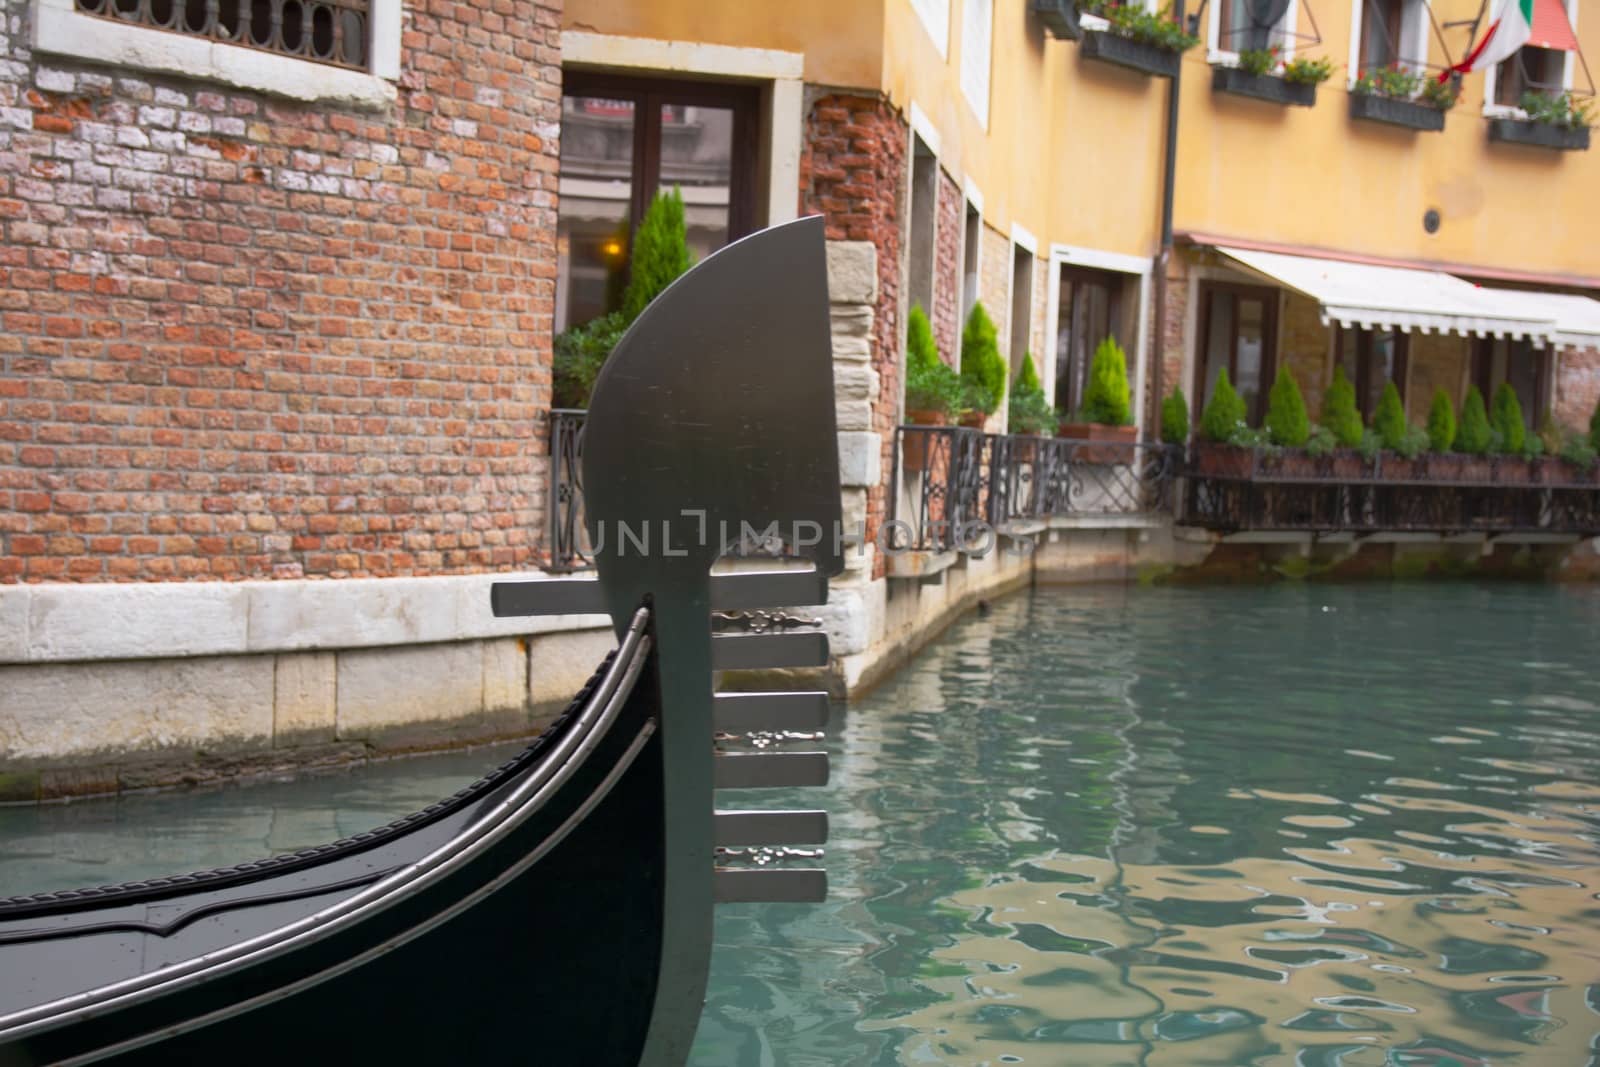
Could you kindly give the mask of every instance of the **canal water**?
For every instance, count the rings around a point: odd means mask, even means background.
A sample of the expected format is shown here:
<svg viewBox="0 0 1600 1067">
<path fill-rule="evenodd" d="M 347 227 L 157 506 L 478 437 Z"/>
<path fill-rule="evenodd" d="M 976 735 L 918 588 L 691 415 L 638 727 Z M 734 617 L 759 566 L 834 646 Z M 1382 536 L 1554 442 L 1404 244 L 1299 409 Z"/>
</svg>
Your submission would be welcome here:
<svg viewBox="0 0 1600 1067">
<path fill-rule="evenodd" d="M 832 812 L 829 903 L 821 906 L 744 905 L 719 908 L 709 995 L 692 1062 L 700 1067 L 968 1064 L 1299 1064 L 1588 1064 L 1600 1045 L 1600 854 L 1600 590 L 1511 583 L 1180 589 L 1062 589 L 1012 597 L 960 622 L 892 680 L 836 717 L 829 788 L 739 799 L 824 805 Z M 399 762 L 279 784 L 0 811 L 0 893 L 68 886 L 226 863 L 348 835 L 430 802 L 492 765 L 496 754 L 477 752 Z"/>
</svg>

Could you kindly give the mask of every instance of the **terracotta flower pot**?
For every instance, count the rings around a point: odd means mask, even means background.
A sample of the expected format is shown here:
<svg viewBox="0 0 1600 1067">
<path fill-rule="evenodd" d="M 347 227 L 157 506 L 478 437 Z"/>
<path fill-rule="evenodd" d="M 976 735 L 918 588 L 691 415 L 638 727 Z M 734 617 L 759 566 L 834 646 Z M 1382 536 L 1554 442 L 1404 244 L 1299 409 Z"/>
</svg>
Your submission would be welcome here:
<svg viewBox="0 0 1600 1067">
<path fill-rule="evenodd" d="M 1393 452 L 1385 452 L 1381 459 L 1381 470 L 1386 481 L 1412 482 L 1429 480 L 1429 457 L 1422 455 L 1409 458 Z"/>
<path fill-rule="evenodd" d="M 1106 443 L 1108 447 L 1079 446 L 1073 449 L 1070 458 L 1082 463 L 1106 463 L 1131 462 L 1135 457 L 1134 445 L 1138 442 L 1138 429 L 1133 426 L 1120 426 L 1095 423 L 1063 423 L 1058 426 L 1057 437 Z"/>
<path fill-rule="evenodd" d="M 1212 442 L 1197 441 L 1192 448 L 1193 471 L 1196 476 L 1237 479 L 1246 479 L 1250 477 L 1253 469 L 1253 450 Z"/>
<path fill-rule="evenodd" d="M 959 424 L 962 428 L 980 429 L 984 428 L 988 417 L 985 413 L 974 411 L 967 411 L 960 417 Z"/>
<path fill-rule="evenodd" d="M 908 473 L 922 471 L 926 463 L 928 447 L 928 440 L 931 434 L 916 432 L 906 432 L 901 435 L 903 469 Z M 934 410 L 913 409 L 906 412 L 906 417 L 910 425 L 941 427 L 949 424 L 945 412 Z"/>
</svg>

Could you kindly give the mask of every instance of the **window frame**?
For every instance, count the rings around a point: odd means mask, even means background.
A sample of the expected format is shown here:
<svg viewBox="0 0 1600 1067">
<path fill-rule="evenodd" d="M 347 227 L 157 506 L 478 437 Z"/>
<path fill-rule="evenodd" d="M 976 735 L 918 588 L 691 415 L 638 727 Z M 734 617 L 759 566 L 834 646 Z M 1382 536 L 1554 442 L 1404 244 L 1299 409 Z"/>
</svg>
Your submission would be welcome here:
<svg viewBox="0 0 1600 1067">
<path fill-rule="evenodd" d="M 1410 333 L 1397 329 L 1389 331 L 1373 327 L 1354 327 L 1336 324 L 1334 333 L 1333 362 L 1335 367 L 1340 366 L 1345 333 L 1354 333 L 1356 340 L 1356 377 L 1351 382 L 1356 394 L 1356 407 L 1364 425 L 1369 425 L 1376 410 L 1376 402 L 1371 411 L 1363 409 L 1366 399 L 1370 395 L 1373 341 L 1378 334 L 1391 331 L 1396 339 L 1395 372 L 1390 380 L 1395 382 L 1403 407 L 1407 404 L 1410 363 Z"/>
<path fill-rule="evenodd" d="M 1221 41 L 1221 18 L 1222 4 L 1227 0 L 1218 0 L 1209 4 L 1207 20 L 1208 63 L 1215 65 L 1236 66 L 1239 60 L 1240 49 L 1225 47 Z M 1297 35 L 1297 16 L 1301 0 L 1291 0 L 1283 18 L 1274 29 L 1274 43 L 1280 46 L 1280 61 L 1285 64 L 1294 58 Z"/>
<path fill-rule="evenodd" d="M 1237 389 L 1238 326 L 1237 301 L 1241 296 L 1263 301 L 1261 377 L 1255 403 L 1257 410 L 1246 410 L 1247 423 L 1260 427 L 1267 409 L 1268 397 L 1278 366 L 1281 290 L 1275 287 L 1236 282 L 1204 279 L 1199 282 L 1196 333 L 1195 387 L 1191 401 L 1193 425 L 1199 425 L 1206 401 L 1205 390 L 1213 295 L 1221 292 L 1234 298 L 1233 328 L 1229 339 L 1227 367 L 1230 379 Z"/>
<path fill-rule="evenodd" d="M 1527 114 L 1520 106 L 1498 104 L 1495 100 L 1499 89 L 1498 80 L 1500 63 L 1484 71 L 1484 102 L 1482 114 L 1486 117 L 1527 119 Z M 1574 52 L 1564 52 L 1563 91 L 1570 92 L 1573 86 L 1577 65 L 1574 61 Z M 1564 5 L 1569 23 L 1576 36 L 1579 5 L 1578 0 L 1565 0 Z M 1521 53 L 1521 48 L 1509 58 L 1518 58 Z"/>
<path fill-rule="evenodd" d="M 1425 0 L 1399 0 L 1401 8 L 1399 17 L 1400 31 L 1396 47 L 1399 57 L 1396 61 L 1419 73 L 1426 73 L 1429 52 L 1428 15 Z M 1347 73 L 1347 88 L 1353 88 L 1362 71 L 1362 45 L 1364 36 L 1366 9 L 1371 0 L 1351 0 L 1351 29 Z"/>
<path fill-rule="evenodd" d="M 1469 360 L 1470 384 L 1477 386 L 1483 399 L 1486 409 L 1492 412 L 1493 393 L 1501 382 L 1511 380 L 1509 372 L 1510 363 L 1518 348 L 1524 348 L 1534 360 L 1534 395 L 1532 405 L 1519 395 L 1518 399 L 1523 409 L 1524 422 L 1530 432 L 1536 431 L 1544 414 L 1552 409 L 1554 401 L 1554 348 L 1549 345 L 1536 345 L 1532 338 L 1510 338 L 1474 337 Z M 1498 381 L 1493 381 L 1493 346 L 1499 340 L 1507 343 L 1507 373 Z"/>
<path fill-rule="evenodd" d="M 1124 303 L 1129 275 L 1124 272 L 1102 268 L 1062 263 L 1053 282 L 1057 298 L 1056 327 L 1056 343 L 1053 358 L 1051 397 L 1064 416 L 1075 411 L 1082 406 L 1084 389 L 1074 389 L 1079 385 L 1086 387 L 1088 371 L 1098 340 L 1087 341 L 1081 367 L 1074 376 L 1071 360 L 1071 344 L 1074 311 L 1079 305 L 1080 286 L 1093 285 L 1107 289 L 1106 318 L 1108 333 L 1126 350 L 1131 346 L 1123 339 Z M 1061 288 L 1069 282 L 1074 286 L 1071 303 L 1064 305 L 1060 300 Z M 1059 340 L 1064 322 L 1068 335 L 1067 353 L 1062 353 Z M 1068 362 L 1068 375 L 1065 384 L 1061 378 L 1061 360 L 1065 357 Z M 1060 404 L 1064 384 L 1066 404 Z"/>
</svg>

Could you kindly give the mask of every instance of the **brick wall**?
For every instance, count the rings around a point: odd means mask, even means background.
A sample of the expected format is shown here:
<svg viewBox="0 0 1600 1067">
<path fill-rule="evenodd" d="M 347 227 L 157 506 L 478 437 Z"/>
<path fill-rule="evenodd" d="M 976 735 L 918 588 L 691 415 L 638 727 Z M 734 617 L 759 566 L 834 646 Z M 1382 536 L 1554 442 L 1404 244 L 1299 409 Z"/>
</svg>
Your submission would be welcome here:
<svg viewBox="0 0 1600 1067">
<path fill-rule="evenodd" d="M 1425 426 L 1435 390 L 1442 388 L 1458 410 L 1464 393 L 1463 383 L 1467 374 L 1471 342 L 1466 338 L 1452 334 L 1424 334 L 1414 330 L 1409 336 L 1408 377 L 1405 405 L 1409 421 Z"/>
<path fill-rule="evenodd" d="M 938 188 L 935 245 L 934 302 L 932 320 L 935 339 L 942 357 L 954 366 L 957 362 L 961 323 L 962 240 L 965 221 L 965 199 L 957 183 L 941 168 L 938 177 Z"/>
<path fill-rule="evenodd" d="M 1189 309 L 1190 291 L 1189 278 L 1193 266 L 1192 253 L 1174 250 L 1169 257 L 1166 269 L 1167 285 L 1163 321 L 1157 321 L 1158 308 L 1154 290 L 1157 280 L 1153 275 L 1151 281 L 1150 322 L 1152 333 L 1150 367 L 1161 361 L 1161 395 L 1156 395 L 1154 373 L 1146 374 L 1144 396 L 1146 433 L 1154 439 L 1160 436 L 1160 405 L 1163 397 L 1181 386 L 1193 412 L 1197 400 L 1185 379 L 1185 326 Z M 1192 428 L 1196 420 L 1191 418 Z"/>
<path fill-rule="evenodd" d="M 485 0 L 406 8 L 399 100 L 384 113 L 295 105 L 202 82 L 94 67 L 28 53 L 27 3 L 7 0 L 1 32 L 0 141 L 0 581 L 423 574 L 509 568 L 533 562 L 532 531 L 542 513 L 543 446 L 537 419 L 548 403 L 559 113 L 559 0 L 504 6 Z"/>
<path fill-rule="evenodd" d="M 893 466 L 893 432 L 902 396 L 903 332 L 900 315 L 901 208 L 910 128 L 884 100 L 828 93 L 814 99 L 807 115 L 800 170 L 801 214 L 823 214 L 828 240 L 870 240 L 876 248 L 879 287 L 871 340 L 871 366 L 880 379 L 878 398 L 873 410 L 873 428 L 882 438 L 881 482 L 867 492 L 866 537 L 874 544 L 885 515 L 888 479 Z M 887 557 L 880 555 L 874 561 L 874 579 L 886 574 Z"/>
<path fill-rule="evenodd" d="M 1313 421 L 1319 417 L 1328 373 L 1328 359 L 1331 328 L 1322 323 L 1319 303 L 1309 298 L 1292 292 L 1285 294 L 1281 308 L 1281 324 L 1279 338 L 1280 365 L 1292 371 L 1304 399 L 1307 412 Z"/>
<path fill-rule="evenodd" d="M 1553 415 L 1559 423 L 1571 428 L 1587 431 L 1591 417 L 1600 403 L 1600 348 L 1573 349 L 1568 347 L 1559 352 L 1554 386 Z"/>
</svg>

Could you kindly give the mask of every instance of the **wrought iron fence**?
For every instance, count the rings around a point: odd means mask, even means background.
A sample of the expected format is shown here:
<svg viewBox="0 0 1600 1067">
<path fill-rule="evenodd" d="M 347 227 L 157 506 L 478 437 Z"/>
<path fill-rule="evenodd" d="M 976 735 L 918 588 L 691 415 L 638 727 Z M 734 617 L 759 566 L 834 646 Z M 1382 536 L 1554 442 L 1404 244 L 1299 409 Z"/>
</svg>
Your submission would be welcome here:
<svg viewBox="0 0 1600 1067">
<path fill-rule="evenodd" d="M 135 25 L 164 30 L 361 71 L 368 68 L 369 0 L 75 0 L 76 11 Z"/>
<path fill-rule="evenodd" d="M 554 409 L 551 414 L 551 430 L 549 448 L 551 469 L 550 480 L 549 535 L 550 571 L 569 572 L 592 567 L 593 561 L 583 517 L 582 466 L 582 439 L 587 411 L 579 409 Z"/>
<path fill-rule="evenodd" d="M 1595 471 L 1552 457 L 1536 459 L 1496 456 L 1428 455 L 1411 458 L 1383 454 L 1369 459 L 1349 450 L 1322 456 L 1197 444 L 1189 458 L 1179 522 L 1226 532 L 1255 531 L 1471 533 L 1548 533 L 1590 535 L 1600 532 L 1600 480 Z"/>
<path fill-rule="evenodd" d="M 1161 444 L 1097 442 L 1026 435 L 997 435 L 966 428 L 905 425 L 895 430 L 895 463 L 889 548 L 936 552 L 957 548 L 983 533 L 982 524 L 998 532 L 1026 532 L 1026 525 L 1060 518 L 1123 517 L 1144 516 L 1168 509 L 1171 481 L 1178 468 L 1179 451 Z"/>
</svg>

